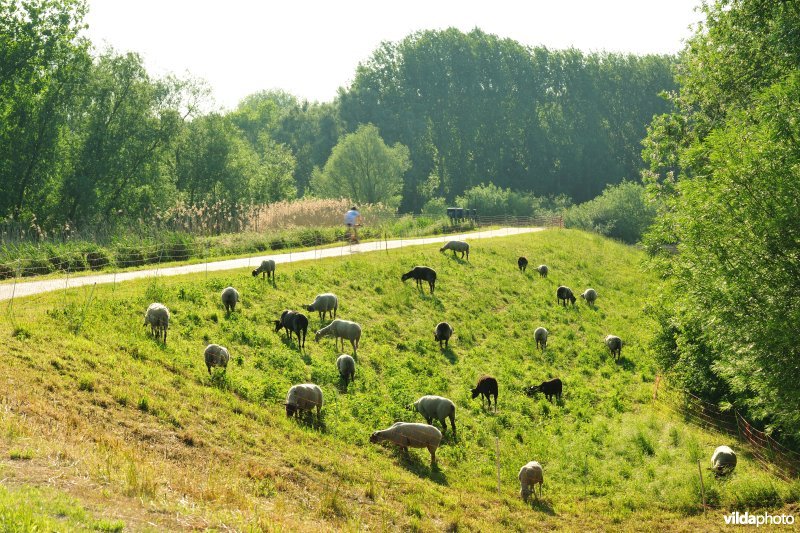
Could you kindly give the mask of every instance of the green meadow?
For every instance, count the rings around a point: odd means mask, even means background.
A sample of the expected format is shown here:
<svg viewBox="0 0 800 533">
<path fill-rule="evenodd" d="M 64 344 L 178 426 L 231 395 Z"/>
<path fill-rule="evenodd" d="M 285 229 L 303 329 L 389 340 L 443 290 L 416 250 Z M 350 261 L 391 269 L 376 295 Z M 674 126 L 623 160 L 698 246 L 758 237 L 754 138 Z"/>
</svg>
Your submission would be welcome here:
<svg viewBox="0 0 800 533">
<path fill-rule="evenodd" d="M 527 235 L 473 241 L 469 262 L 438 252 L 437 245 L 278 266 L 275 285 L 242 270 L 149 280 L 59 292 L 2 303 L 0 381 L 0 530 L 238 529 L 243 530 L 396 529 L 422 531 L 530 531 L 536 528 L 722 530 L 723 515 L 733 510 L 797 512 L 800 483 L 786 483 L 763 471 L 742 447 L 725 436 L 703 430 L 652 403 L 657 370 L 650 347 L 655 325 L 644 313 L 655 278 L 642 269 L 643 252 L 596 235 L 572 230 L 551 230 Z M 357 321 L 363 329 L 354 383 L 346 391 L 339 382 L 333 338 L 314 341 L 314 331 L 328 323 L 312 312 L 305 352 L 272 326 L 283 309 L 298 309 L 324 291 L 339 295 L 338 318 Z M 368 443 L 370 434 L 399 420 L 425 422 L 407 406 L 424 394 L 444 395 L 456 403 L 457 436 L 448 430 L 437 453 L 438 467 L 431 470 L 428 451 Z M 282 403 L 291 384 L 313 382 L 323 389 L 325 402 L 320 423 L 287 419 Z M 544 467 L 544 498 L 525 505 L 519 497 L 518 468 L 534 459 Z M 166 304 L 173 313 L 166 346 L 156 342 L 142 325 L 145 308 L 154 300 Z M 738 468 L 730 478 L 718 481 L 707 469 L 712 451 L 721 443 L 739 450 Z M 469 392 L 483 373 L 499 380 L 499 410 L 486 410 Z M 399 278 L 414 265 L 429 265 L 439 272 L 434 296 Z M 590 286 L 598 291 L 597 305 L 557 306 L 557 286 L 569 285 L 577 295 Z M 565 383 L 560 402 L 524 396 L 522 388 L 556 377 Z M 207 343 L 223 344 L 232 354 L 226 371 L 207 372 L 202 355 Z M 219 293 L 230 284 L 239 290 L 242 302 L 232 314 L 224 312 Z M 432 330 L 442 320 L 456 329 L 448 350 L 440 351 Z M 621 359 L 614 362 L 602 341 L 611 332 L 625 341 Z M 541 325 L 551 332 L 546 351 L 536 350 L 532 332 Z M 701 462 L 707 509 L 703 511 L 697 462 Z M 520 254 L 531 262 L 526 274 L 516 268 Z M 540 278 L 534 267 L 547 263 L 550 277 Z"/>
</svg>

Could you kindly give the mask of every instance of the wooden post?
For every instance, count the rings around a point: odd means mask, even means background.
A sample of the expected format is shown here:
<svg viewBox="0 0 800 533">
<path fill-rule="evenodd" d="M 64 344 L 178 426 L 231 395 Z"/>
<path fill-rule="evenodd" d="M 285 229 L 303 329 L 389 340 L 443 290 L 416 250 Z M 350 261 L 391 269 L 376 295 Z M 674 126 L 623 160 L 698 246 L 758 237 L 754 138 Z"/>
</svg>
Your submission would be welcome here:
<svg viewBox="0 0 800 533">
<path fill-rule="evenodd" d="M 501 494 L 501 487 L 500 466 L 500 462 L 499 455 L 500 457 L 499 439 L 500 438 L 496 437 L 496 462 L 497 480 L 497 484 L 498 496 L 502 495 Z"/>
<path fill-rule="evenodd" d="M 698 464 L 698 468 L 700 480 L 702 499 L 703 505 L 703 509 L 704 515 L 706 512 L 706 502 L 704 489 L 704 485 L 701 466 L 699 459 L 697 463 Z"/>
</svg>

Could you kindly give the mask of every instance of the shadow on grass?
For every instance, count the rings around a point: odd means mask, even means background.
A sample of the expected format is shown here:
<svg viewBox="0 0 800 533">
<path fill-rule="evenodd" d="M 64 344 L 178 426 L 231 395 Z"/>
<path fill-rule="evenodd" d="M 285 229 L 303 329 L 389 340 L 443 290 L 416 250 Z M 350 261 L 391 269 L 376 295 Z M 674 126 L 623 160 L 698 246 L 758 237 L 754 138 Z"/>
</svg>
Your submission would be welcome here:
<svg viewBox="0 0 800 533">
<path fill-rule="evenodd" d="M 456 364 L 458 360 L 458 358 L 454 351 L 448 346 L 442 350 L 441 349 L 442 353 L 448 361 L 452 364 Z"/>
<path fill-rule="evenodd" d="M 529 498 L 529 504 L 532 509 L 536 511 L 542 512 L 550 516 L 557 516 L 551 504 L 543 499 Z"/>
<path fill-rule="evenodd" d="M 401 467 L 421 478 L 426 478 L 440 485 L 449 486 L 446 474 L 439 468 L 438 464 L 431 467 L 430 463 L 426 460 L 429 456 L 426 448 L 417 449 L 425 454 L 423 455 L 409 451 L 404 451 L 397 446 L 394 453 Z"/>
<path fill-rule="evenodd" d="M 635 362 L 621 355 L 617 361 L 616 361 L 618 365 L 627 371 L 633 371 L 636 367 Z"/>
</svg>

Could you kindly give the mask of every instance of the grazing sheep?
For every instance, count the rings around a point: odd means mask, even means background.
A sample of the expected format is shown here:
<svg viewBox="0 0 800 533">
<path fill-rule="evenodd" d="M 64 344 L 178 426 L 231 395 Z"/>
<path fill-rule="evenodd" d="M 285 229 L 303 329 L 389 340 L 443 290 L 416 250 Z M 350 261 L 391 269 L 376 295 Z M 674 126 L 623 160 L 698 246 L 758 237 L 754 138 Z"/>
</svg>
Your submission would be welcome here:
<svg viewBox="0 0 800 533">
<path fill-rule="evenodd" d="M 205 363 L 207 367 L 209 375 L 211 375 L 211 367 L 222 367 L 225 374 L 230 357 L 228 350 L 224 347 L 217 344 L 209 344 L 206 348 L 204 353 Z"/>
<path fill-rule="evenodd" d="M 549 270 L 547 266 L 543 264 L 538 266 L 537 269 L 540 275 L 540 277 L 547 278 Z"/>
<path fill-rule="evenodd" d="M 313 303 L 305 306 L 306 310 L 310 312 L 317 311 L 322 321 L 325 317 L 326 313 L 330 314 L 331 318 L 335 318 L 338 307 L 338 299 L 336 295 L 331 293 L 318 294 Z"/>
<path fill-rule="evenodd" d="M 446 322 L 440 322 L 436 327 L 434 332 L 434 336 L 435 340 L 439 342 L 441 350 L 442 346 L 442 342 L 444 342 L 444 349 L 448 348 L 449 339 L 450 339 L 454 332 L 454 329 Z"/>
<path fill-rule="evenodd" d="M 469 260 L 469 255 L 470 247 L 468 243 L 463 241 L 458 241 L 454 240 L 446 243 L 439 251 L 443 252 L 447 250 L 453 250 L 453 256 L 456 257 L 456 252 L 461 252 L 461 259 L 464 259 L 466 253 L 466 259 Z"/>
<path fill-rule="evenodd" d="M 525 394 L 530 397 L 534 397 L 537 392 L 542 392 L 545 396 L 547 400 L 552 402 L 552 397 L 555 396 L 560 400 L 562 396 L 562 381 L 558 378 L 556 378 L 551 380 L 543 382 L 537 386 L 529 386 L 524 389 Z"/>
<path fill-rule="evenodd" d="M 446 423 L 448 417 L 450 420 L 454 436 L 456 435 L 455 418 L 456 405 L 450 400 L 443 397 L 432 395 L 427 395 L 420 398 L 412 404 L 414 409 L 421 414 L 426 420 L 428 424 L 432 424 L 433 419 L 439 420 L 443 427 L 443 434 L 447 428 Z"/>
<path fill-rule="evenodd" d="M 427 448 L 431 455 L 431 469 L 435 466 L 436 462 L 435 453 L 442 439 L 442 433 L 435 427 L 431 425 L 417 423 L 397 422 L 389 428 L 383 430 L 375 431 L 370 438 L 370 443 L 376 443 L 384 441 L 388 441 L 400 446 L 403 451 L 407 452 L 408 447 L 419 448 Z"/>
<path fill-rule="evenodd" d="M 716 448 L 711 459 L 711 468 L 717 476 L 723 476 L 733 471 L 737 463 L 737 458 L 735 452 L 728 446 L 723 445 Z"/>
<path fill-rule="evenodd" d="M 428 281 L 431 293 L 433 294 L 437 275 L 435 270 L 429 267 L 423 266 L 416 266 L 410 271 L 401 276 L 401 281 L 404 282 L 409 279 L 415 279 L 417 284 L 418 289 L 422 289 L 422 281 Z"/>
<path fill-rule="evenodd" d="M 536 347 L 541 349 L 541 351 L 544 351 L 546 347 L 549 333 L 548 330 L 543 327 L 537 327 L 534 333 L 534 338 L 536 342 Z"/>
<path fill-rule="evenodd" d="M 260 266 L 256 269 L 251 272 L 254 278 L 261 272 L 263 280 L 265 277 L 270 278 L 274 281 L 274 276 L 276 263 L 273 259 L 268 259 L 261 262 Z"/>
<path fill-rule="evenodd" d="M 319 385 L 310 384 L 300 384 L 292 386 L 289 390 L 285 404 L 286 414 L 289 418 L 295 415 L 299 418 L 303 412 L 311 412 L 312 409 L 316 408 L 316 415 L 319 422 L 320 416 L 320 410 L 323 403 L 323 395 Z"/>
<path fill-rule="evenodd" d="M 587 288 L 580 296 L 592 307 L 597 298 L 597 292 L 591 288 Z"/>
<path fill-rule="evenodd" d="M 621 356 L 622 340 L 618 337 L 614 335 L 607 335 L 604 340 L 605 343 L 614 358 L 617 359 Z"/>
<path fill-rule="evenodd" d="M 226 312 L 231 312 L 235 310 L 236 305 L 239 301 L 239 293 L 235 288 L 231 287 L 227 287 L 222 291 L 221 296 L 222 303 L 225 308 Z"/>
<path fill-rule="evenodd" d="M 557 289 L 557 303 L 560 303 L 563 299 L 563 305 L 566 307 L 567 300 L 570 300 L 572 305 L 574 306 L 576 299 L 571 289 L 565 286 L 559 286 Z"/>
<path fill-rule="evenodd" d="M 342 339 L 342 350 L 344 350 L 344 339 L 350 340 L 353 350 L 353 354 L 356 355 L 362 331 L 361 326 L 354 322 L 339 319 L 335 319 L 327 326 L 317 331 L 315 335 L 315 341 L 319 343 L 319 339 L 325 336 L 334 336 L 335 340 L 335 346 L 338 350 L 338 339 Z"/>
<path fill-rule="evenodd" d="M 336 361 L 336 365 L 340 376 L 344 381 L 346 386 L 352 381 L 354 380 L 355 370 L 355 361 L 352 356 L 345 354 L 341 354 Z"/>
<path fill-rule="evenodd" d="M 309 322 L 307 317 L 303 314 L 292 310 L 284 310 L 281 315 L 280 319 L 274 321 L 276 334 L 284 327 L 288 337 L 291 338 L 293 333 L 297 335 L 298 339 L 298 347 L 303 350 Z"/>
<path fill-rule="evenodd" d="M 488 399 L 489 403 L 489 407 L 491 407 L 491 396 L 494 395 L 494 400 L 495 412 L 497 409 L 498 387 L 497 381 L 493 376 L 484 375 L 479 378 L 475 388 L 471 390 L 473 400 L 480 394 L 482 399 L 482 407 L 484 406 L 484 402 Z"/>
<path fill-rule="evenodd" d="M 518 258 L 518 267 L 520 271 L 524 273 L 528 265 L 528 261 L 526 257 L 522 256 Z"/>
<path fill-rule="evenodd" d="M 166 306 L 160 303 L 153 303 L 148 306 L 145 314 L 143 327 L 144 326 L 150 325 L 152 333 L 156 339 L 161 341 L 166 345 L 167 332 L 169 325 L 170 317 L 170 313 Z"/>
<path fill-rule="evenodd" d="M 520 493 L 521 498 L 527 503 L 529 495 L 533 492 L 534 496 L 538 499 L 542 495 L 543 475 L 543 470 L 541 464 L 535 461 L 532 461 L 521 467 L 518 476 L 521 488 Z M 536 495 L 536 484 L 539 484 L 539 496 Z"/>
</svg>

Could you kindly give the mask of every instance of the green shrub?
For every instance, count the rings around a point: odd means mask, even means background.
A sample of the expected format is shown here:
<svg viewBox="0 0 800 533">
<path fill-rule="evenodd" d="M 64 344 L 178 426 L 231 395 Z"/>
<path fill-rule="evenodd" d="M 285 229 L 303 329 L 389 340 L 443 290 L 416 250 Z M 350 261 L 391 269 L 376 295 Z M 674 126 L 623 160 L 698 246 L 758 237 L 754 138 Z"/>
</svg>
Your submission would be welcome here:
<svg viewBox="0 0 800 533">
<path fill-rule="evenodd" d="M 601 195 L 587 202 L 572 207 L 567 210 L 564 217 L 565 226 L 569 228 L 576 228 L 595 232 L 630 243 L 635 243 L 639 241 L 643 233 L 651 224 L 655 216 L 655 207 L 647 202 L 644 186 L 631 182 L 624 181 L 618 185 L 609 185 Z"/>
</svg>

